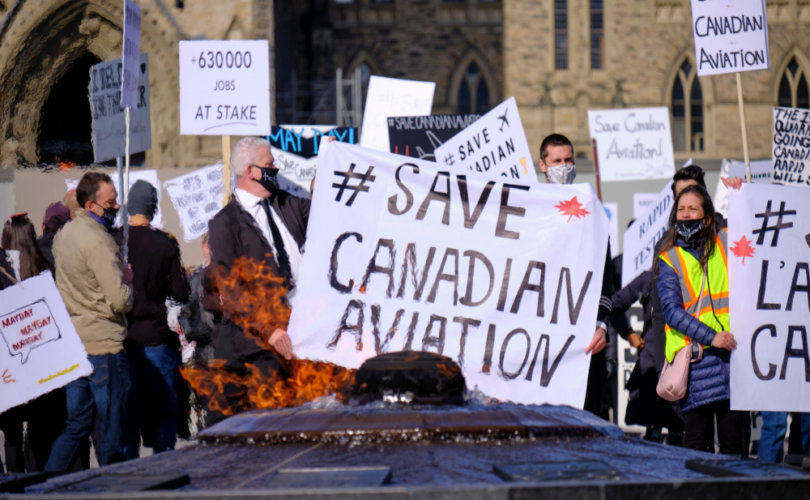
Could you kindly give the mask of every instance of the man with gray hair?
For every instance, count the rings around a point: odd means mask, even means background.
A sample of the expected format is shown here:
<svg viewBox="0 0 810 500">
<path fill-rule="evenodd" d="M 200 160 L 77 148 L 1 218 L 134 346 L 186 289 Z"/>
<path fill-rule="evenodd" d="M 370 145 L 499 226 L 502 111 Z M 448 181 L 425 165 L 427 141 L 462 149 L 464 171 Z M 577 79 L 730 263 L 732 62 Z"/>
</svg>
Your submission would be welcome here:
<svg viewBox="0 0 810 500">
<path fill-rule="evenodd" d="M 310 200 L 296 197 L 280 189 L 277 180 L 278 169 L 274 165 L 274 160 L 269 142 L 259 137 L 245 137 L 234 146 L 230 164 L 236 176 L 236 187 L 229 203 L 209 222 L 211 269 L 214 274 L 230 271 L 238 257 L 246 257 L 266 266 L 276 275 L 284 279 L 288 293 L 293 292 L 301 259 L 310 209 Z M 292 345 L 285 328 L 278 327 L 266 332 L 246 332 L 230 320 L 226 309 L 224 314 L 215 349 L 215 357 L 226 360 L 229 367 L 239 370 L 247 363 L 276 370 L 279 365 L 277 354 L 289 360 L 292 356 Z M 216 282 L 208 290 L 215 292 Z M 205 300 L 210 309 L 211 300 Z"/>
</svg>

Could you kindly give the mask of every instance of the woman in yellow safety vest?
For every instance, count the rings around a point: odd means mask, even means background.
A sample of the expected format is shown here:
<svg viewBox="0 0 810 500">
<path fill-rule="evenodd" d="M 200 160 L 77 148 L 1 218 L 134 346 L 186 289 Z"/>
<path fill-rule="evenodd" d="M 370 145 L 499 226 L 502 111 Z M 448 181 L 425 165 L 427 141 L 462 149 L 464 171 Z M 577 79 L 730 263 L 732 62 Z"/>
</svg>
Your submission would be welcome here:
<svg viewBox="0 0 810 500">
<path fill-rule="evenodd" d="M 726 230 L 717 228 L 714 209 L 710 196 L 702 186 L 693 185 L 685 188 L 677 195 L 670 217 L 670 228 L 662 239 L 659 256 L 654 265 L 657 280 L 656 284 L 666 324 L 665 355 L 670 363 L 680 349 L 687 348 L 693 352 L 687 393 L 680 402 L 685 424 L 684 446 L 714 453 L 715 418 L 716 419 L 720 453 L 743 455 L 748 453 L 749 426 L 748 412 L 730 411 L 729 364 L 731 353 L 736 347 L 734 336 L 728 331 L 729 325 Z"/>
</svg>

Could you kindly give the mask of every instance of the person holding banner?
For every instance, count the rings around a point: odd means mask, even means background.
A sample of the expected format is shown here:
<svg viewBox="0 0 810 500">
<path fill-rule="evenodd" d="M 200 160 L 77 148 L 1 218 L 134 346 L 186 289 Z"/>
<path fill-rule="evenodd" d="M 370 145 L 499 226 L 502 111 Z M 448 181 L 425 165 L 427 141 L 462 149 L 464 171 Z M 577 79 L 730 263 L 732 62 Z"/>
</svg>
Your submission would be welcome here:
<svg viewBox="0 0 810 500">
<path fill-rule="evenodd" d="M 670 364 L 680 349 L 690 349 L 692 354 L 687 392 L 681 403 L 685 426 L 684 447 L 714 452 L 715 419 L 720 453 L 746 456 L 748 452 L 749 430 L 748 412 L 730 411 L 730 389 L 729 380 L 731 351 L 736 348 L 736 341 L 729 329 L 727 252 L 726 231 L 718 228 L 713 205 L 708 192 L 699 185 L 690 185 L 683 189 L 676 198 L 670 217 L 670 228 L 661 241 L 659 255 L 654 264 L 657 281 L 657 288 L 666 324 L 665 357 Z"/>
</svg>

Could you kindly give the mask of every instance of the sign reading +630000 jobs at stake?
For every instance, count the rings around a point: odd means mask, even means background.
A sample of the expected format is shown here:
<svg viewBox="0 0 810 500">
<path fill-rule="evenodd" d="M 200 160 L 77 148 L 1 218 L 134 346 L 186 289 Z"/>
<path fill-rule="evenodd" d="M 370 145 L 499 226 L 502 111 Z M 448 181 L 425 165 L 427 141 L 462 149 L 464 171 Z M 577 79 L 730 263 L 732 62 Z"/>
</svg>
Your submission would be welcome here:
<svg viewBox="0 0 810 500">
<path fill-rule="evenodd" d="M 267 40 L 253 41 L 180 41 L 179 46 L 181 135 L 268 135 L 271 129 L 269 51 Z"/>
</svg>

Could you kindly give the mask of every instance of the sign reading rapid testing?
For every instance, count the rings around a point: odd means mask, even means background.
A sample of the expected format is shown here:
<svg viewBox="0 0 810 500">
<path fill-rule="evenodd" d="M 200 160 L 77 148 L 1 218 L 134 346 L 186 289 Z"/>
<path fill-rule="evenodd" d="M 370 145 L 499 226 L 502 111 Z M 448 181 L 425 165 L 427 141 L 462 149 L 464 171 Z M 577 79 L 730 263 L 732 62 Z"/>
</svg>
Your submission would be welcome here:
<svg viewBox="0 0 810 500">
<path fill-rule="evenodd" d="M 125 155 L 126 128 L 124 108 L 122 104 L 122 86 L 123 64 L 121 58 L 99 63 L 91 67 L 89 90 L 92 120 L 92 142 L 95 161 L 101 162 Z M 131 106 L 130 117 L 130 154 L 148 150 L 151 146 L 151 134 L 149 88 L 148 55 L 142 52 L 138 69 L 137 102 Z"/>
<path fill-rule="evenodd" d="M 439 115 L 417 116 L 404 116 L 388 118 L 388 129 L 390 148 L 390 152 L 435 162 L 434 150 L 442 144 L 460 132 L 482 116 L 474 113 L 466 115 Z"/>
<path fill-rule="evenodd" d="M 366 359 L 381 353 L 403 350 L 425 350 L 449 356 L 460 364 L 468 385 L 500 399 L 530 404 L 545 403 L 583 406 L 589 359 L 583 352 L 594 334 L 609 229 L 605 213 L 590 184 L 564 186 L 516 183 L 499 177 L 491 180 L 464 171 L 450 172 L 435 163 L 332 142 L 320 154 L 306 249 L 294 298 L 289 329 L 296 354 L 356 368 Z"/>
<path fill-rule="evenodd" d="M 698 76 L 769 69 L 769 55 L 766 8 L 766 0 L 691 0 L 693 29 Z"/>
<path fill-rule="evenodd" d="M 664 107 L 605 110 L 588 110 L 588 116 L 591 139 L 595 139 L 601 180 L 606 182 L 617 181 L 671 178 L 674 173 L 674 156 L 668 109 Z"/>
<path fill-rule="evenodd" d="M 73 325 L 50 272 L 46 272 L 0 291 L 0 337 L 2 341 L 0 348 L 0 413 L 12 407 L 17 406 L 92 372 L 92 366 L 88 360 L 82 343 Z"/>
<path fill-rule="evenodd" d="M 730 330 L 734 335 L 738 346 L 731 356 L 731 408 L 737 410 L 810 411 L 810 259 L 810 203 L 805 189 L 791 186 L 744 184 L 741 189 L 729 191 L 728 266 L 729 270 Z"/>
<path fill-rule="evenodd" d="M 218 164 L 198 169 L 191 173 L 180 176 L 167 181 L 163 184 L 179 217 L 184 235 L 184 240 L 188 242 L 201 236 L 208 231 L 208 222 L 220 209 L 224 192 L 223 173 L 223 164 Z"/>
<path fill-rule="evenodd" d="M 537 183 L 537 176 L 518 110 L 515 98 L 510 97 L 459 133 L 434 150 L 438 164 L 456 171 L 467 170 L 476 172 L 488 178 L 497 179 L 518 179 L 531 184 Z"/>
<path fill-rule="evenodd" d="M 387 118 L 394 116 L 420 116 L 430 114 L 435 88 L 435 82 L 414 81 L 374 76 L 370 76 L 364 112 L 360 142 L 361 146 L 386 152 L 390 150 L 388 138 Z"/>
<path fill-rule="evenodd" d="M 810 124 L 810 110 L 801 108 L 774 107 L 774 127 L 772 152 L 773 168 L 772 174 L 773 182 L 791 185 L 810 186 Z"/>
<path fill-rule="evenodd" d="M 647 206 L 640 216 L 625 231 L 623 243 L 622 276 L 622 288 L 630 283 L 633 279 L 644 271 L 652 268 L 655 256 L 655 246 L 667 230 L 669 226 L 669 218 L 673 203 L 671 180 L 658 194 L 655 200 Z"/>
<path fill-rule="evenodd" d="M 268 40 L 243 41 L 179 41 L 180 90 L 180 115 L 181 135 L 269 135 L 271 122 L 269 49 Z"/>
<path fill-rule="evenodd" d="M 124 11 L 123 55 L 121 106 L 137 107 L 138 97 L 140 54 L 141 15 L 140 7 L 133 0 L 124 0 Z"/>
</svg>

